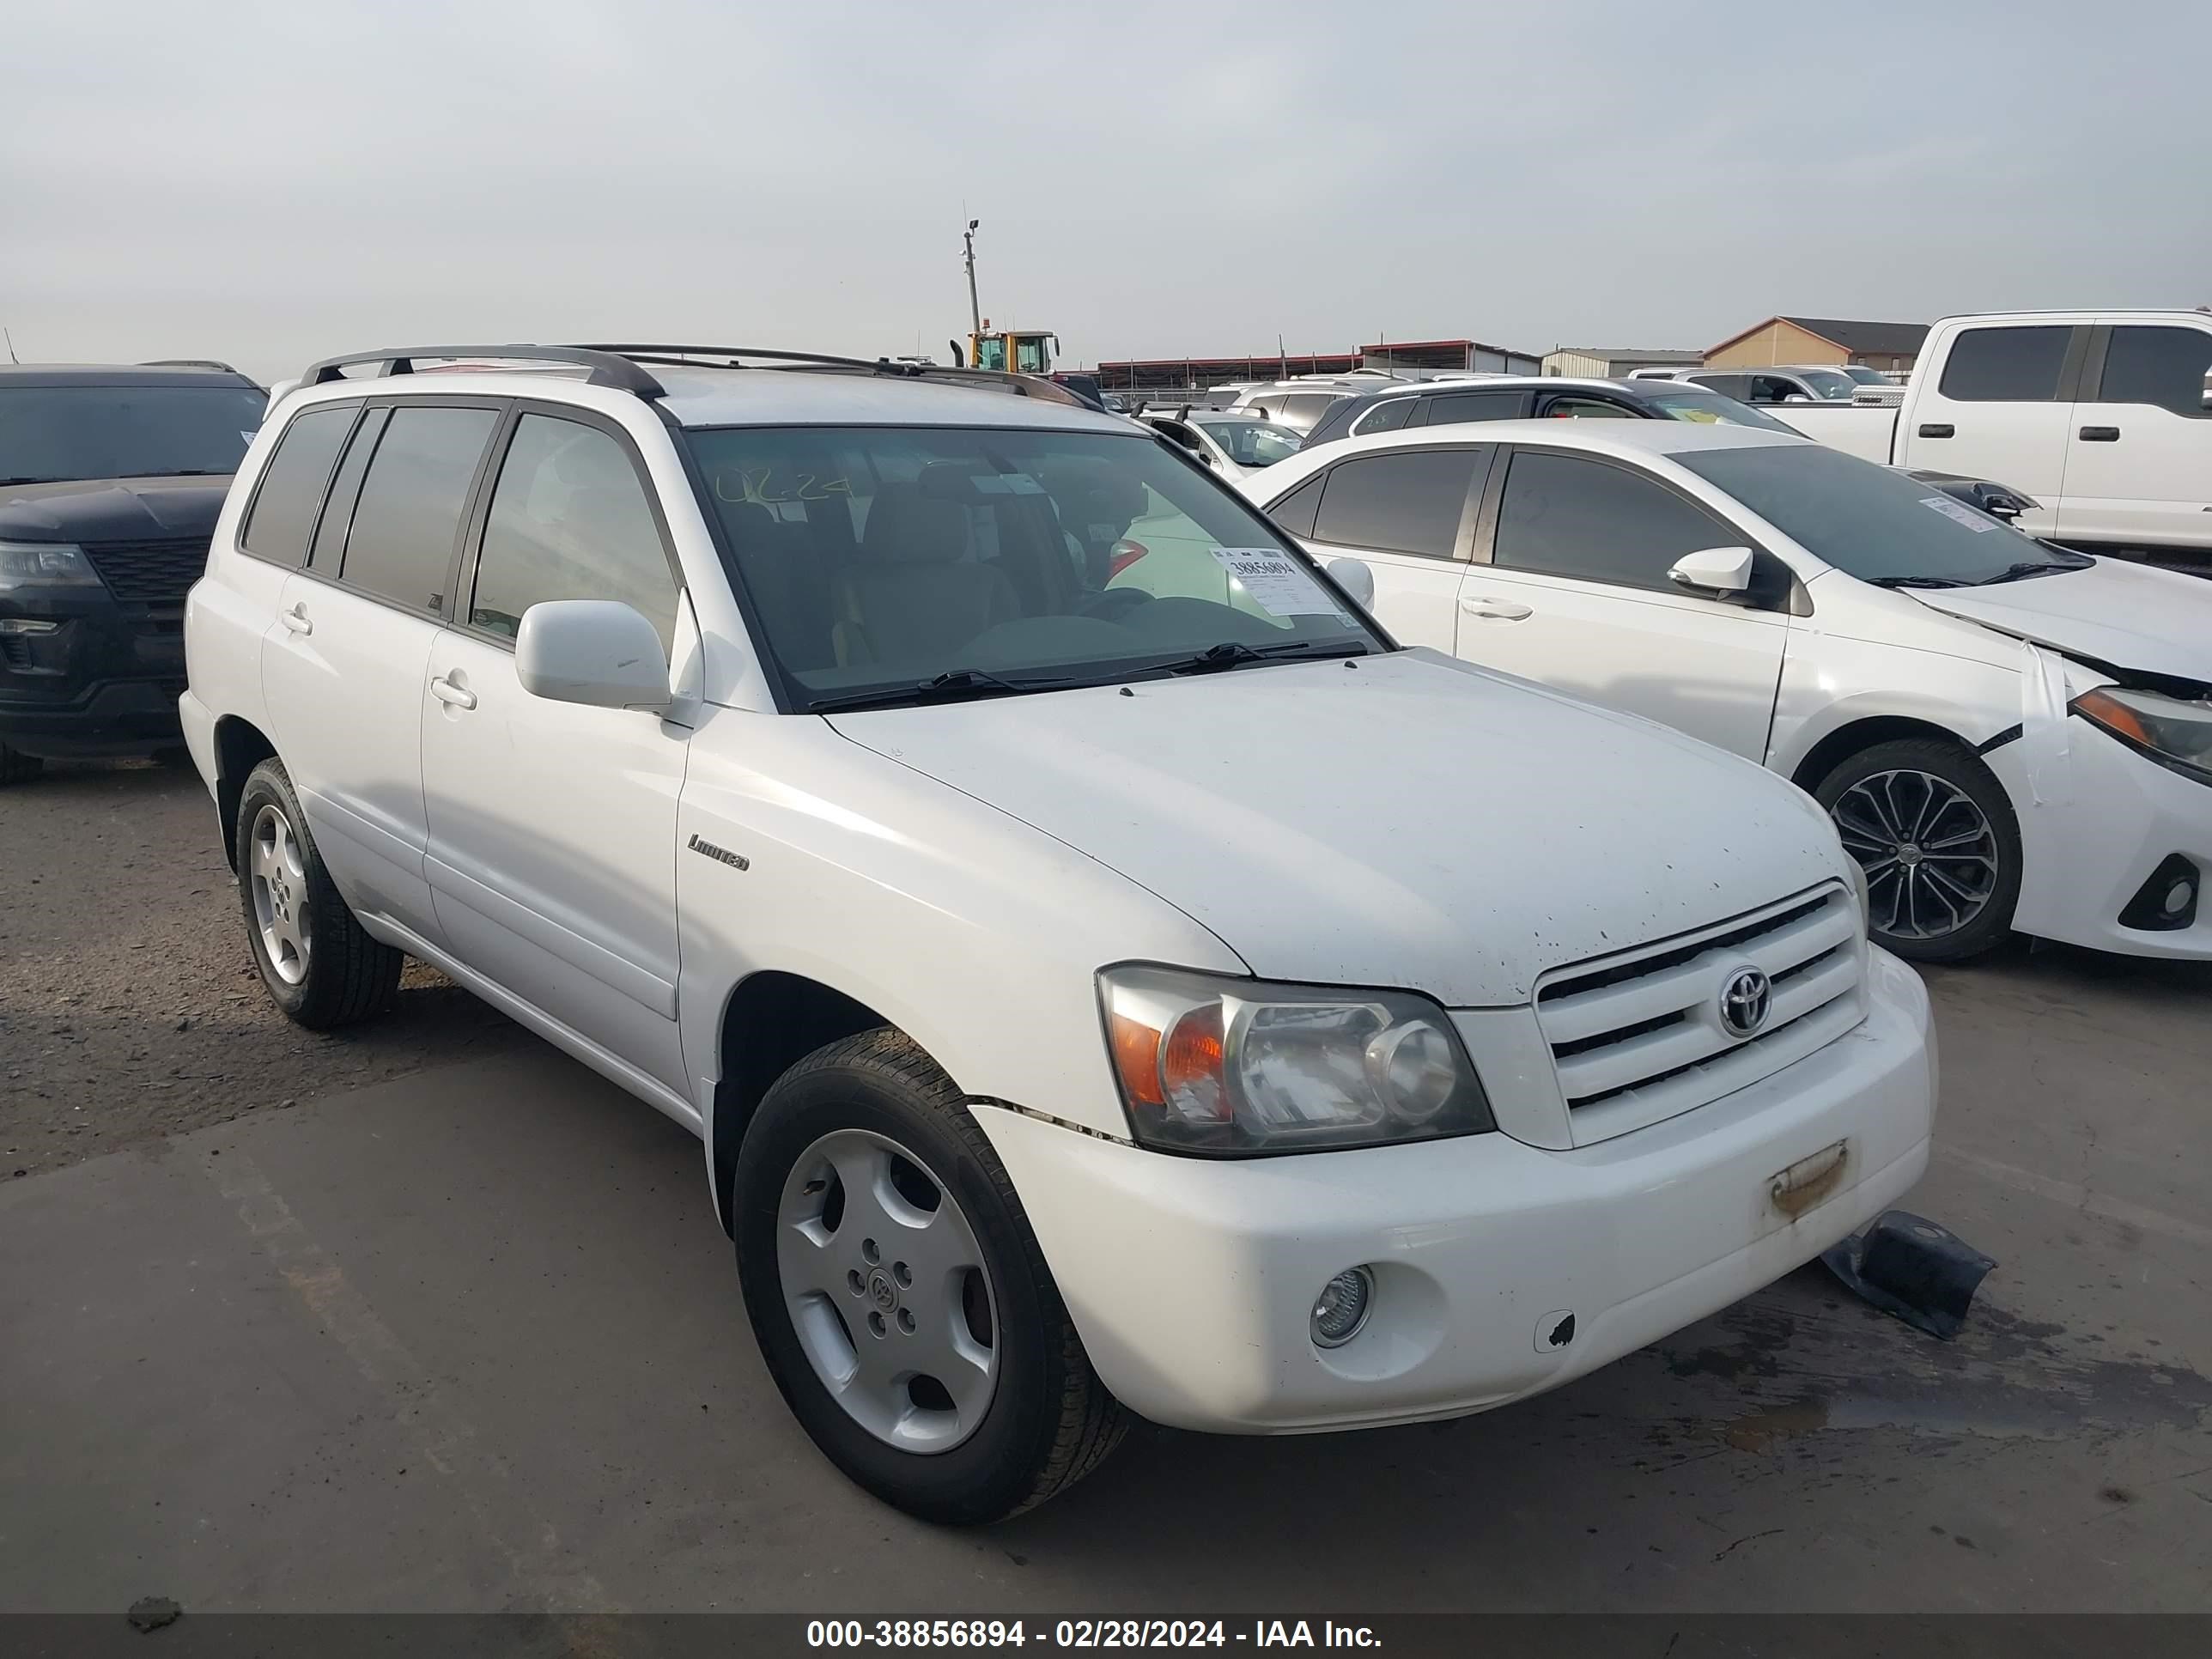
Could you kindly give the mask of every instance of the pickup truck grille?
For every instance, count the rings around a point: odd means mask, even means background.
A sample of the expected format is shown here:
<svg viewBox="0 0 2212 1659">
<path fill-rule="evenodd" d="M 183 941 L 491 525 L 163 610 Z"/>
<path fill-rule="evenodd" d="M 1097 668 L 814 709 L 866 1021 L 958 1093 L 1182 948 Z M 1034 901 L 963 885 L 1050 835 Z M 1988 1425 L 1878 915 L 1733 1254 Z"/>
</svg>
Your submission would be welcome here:
<svg viewBox="0 0 2212 1659">
<path fill-rule="evenodd" d="M 1829 887 L 1685 937 L 1557 971 L 1540 984 L 1535 1012 L 1552 1054 L 1577 1145 L 1677 1115 L 1758 1081 L 1840 1036 L 1863 1018 L 1863 956 L 1854 902 L 1844 889 Z M 1748 1038 L 1734 1036 L 1723 1023 L 1722 988 L 1739 969 L 1763 970 L 1771 988 L 1765 1019 Z"/>
<path fill-rule="evenodd" d="M 203 538 L 83 544 L 83 551 L 113 597 L 126 601 L 180 602 L 205 569 L 210 544 Z"/>
</svg>

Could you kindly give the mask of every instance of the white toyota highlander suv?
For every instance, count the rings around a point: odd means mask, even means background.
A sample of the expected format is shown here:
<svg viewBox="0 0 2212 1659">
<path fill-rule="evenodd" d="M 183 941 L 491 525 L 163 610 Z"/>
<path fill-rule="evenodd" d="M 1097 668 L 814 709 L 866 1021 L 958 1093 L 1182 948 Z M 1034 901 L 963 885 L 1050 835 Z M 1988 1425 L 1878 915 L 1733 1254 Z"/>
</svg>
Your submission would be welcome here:
<svg viewBox="0 0 2212 1659">
<path fill-rule="evenodd" d="M 1431 651 L 1400 649 L 1291 541 L 1169 444 L 1032 381 L 830 359 L 659 346 L 393 351 L 319 364 L 274 406 L 236 480 L 188 611 L 185 726 L 238 874 L 252 957 L 280 1007 L 319 1029 L 385 1006 L 406 955 L 423 959 L 699 1134 L 759 1346 L 792 1409 L 829 1458 L 872 1492 L 924 1517 L 981 1522 L 1041 1500 L 1097 1463 L 1130 1413 L 1190 1429 L 1273 1434 L 1469 1413 L 1556 1386 L 1706 1315 L 1805 1262 L 1900 1198 L 1926 1164 L 1936 1078 L 1926 995 L 1912 971 L 1868 944 L 1856 866 L 1812 800 L 1747 760 Z M 1139 517 L 1176 527 L 1150 556 L 1206 566 L 1169 598 L 1109 585 L 1115 545 Z M 460 356 L 510 364 L 414 372 Z"/>
</svg>

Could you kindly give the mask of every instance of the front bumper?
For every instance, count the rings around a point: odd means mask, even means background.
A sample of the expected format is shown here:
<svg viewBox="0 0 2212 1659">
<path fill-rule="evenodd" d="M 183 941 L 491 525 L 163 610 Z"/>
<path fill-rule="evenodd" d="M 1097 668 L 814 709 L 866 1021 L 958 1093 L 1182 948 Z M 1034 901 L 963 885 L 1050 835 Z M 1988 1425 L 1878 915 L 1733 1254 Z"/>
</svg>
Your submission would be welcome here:
<svg viewBox="0 0 2212 1659">
<path fill-rule="evenodd" d="M 1912 971 L 1877 951 L 1871 955 L 1869 1019 L 1834 1042 L 1753 1085 L 1674 1119 L 1573 1151 L 1544 1151 L 1495 1133 L 1395 1148 L 1218 1163 L 1150 1152 L 1001 1109 L 976 1110 L 1015 1185 L 1093 1364 L 1117 1398 L 1147 1418 L 1174 1426 L 1223 1432 L 1280 1433 L 1372 1425 L 1470 1413 L 1556 1387 L 1718 1310 L 1796 1268 L 1896 1202 L 1925 1169 L 1936 1078 L 1927 994 Z M 1315 1296 L 1332 1276 L 1360 1264 L 1373 1271 L 1376 1296 L 1368 1323 L 1346 1346 L 1324 1352 L 1310 1340 Z M 1840 1143 L 1845 1159 L 1832 1191 L 1793 1219 L 1770 1196 L 1777 1175 Z M 1574 1315 L 1571 1339 L 1553 1344 L 1565 1314 Z"/>
<path fill-rule="evenodd" d="M 52 594 L 16 594 L 0 607 L 0 616 L 52 630 L 0 635 L 0 740 L 25 753 L 52 759 L 143 754 L 179 742 L 176 701 L 185 683 L 182 604 L 123 603 L 99 589 Z"/>
<path fill-rule="evenodd" d="M 2194 925 L 2172 931 L 2123 927 L 2118 917 L 2167 856 L 2179 854 L 2194 864 L 2204 880 L 2212 882 L 2212 786 L 2174 772 L 2136 752 L 2077 715 L 2065 720 L 2068 743 L 2061 773 L 2043 781 L 2047 799 L 2039 805 L 2012 744 L 1986 757 L 2014 799 L 2023 837 L 2023 880 L 2014 926 L 2029 935 L 2112 952 L 2185 960 L 2212 960 L 2212 894 L 2200 893 Z"/>
</svg>

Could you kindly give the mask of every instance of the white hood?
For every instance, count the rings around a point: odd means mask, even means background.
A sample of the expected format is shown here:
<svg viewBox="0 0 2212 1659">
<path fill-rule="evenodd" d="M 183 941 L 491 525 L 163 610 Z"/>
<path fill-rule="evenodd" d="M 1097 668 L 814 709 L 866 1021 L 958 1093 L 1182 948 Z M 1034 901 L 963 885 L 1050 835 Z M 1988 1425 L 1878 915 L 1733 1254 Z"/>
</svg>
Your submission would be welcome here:
<svg viewBox="0 0 2212 1659">
<path fill-rule="evenodd" d="M 1642 720 L 1610 714 L 1425 650 L 1361 659 L 1266 667 L 1103 688 L 830 716 L 845 736 L 988 803 L 1096 858 L 1208 927 L 1259 975 L 1297 981 L 1415 988 L 1458 1007 L 1523 1004 L 1545 970 L 1709 924 L 1849 873 L 1832 828 L 1808 796 L 1758 766 Z"/>
<path fill-rule="evenodd" d="M 1930 607 L 2112 666 L 2212 683 L 2212 580 L 2117 559 L 2099 558 L 2092 568 L 2032 577 L 1984 588 L 1900 590 Z"/>
</svg>

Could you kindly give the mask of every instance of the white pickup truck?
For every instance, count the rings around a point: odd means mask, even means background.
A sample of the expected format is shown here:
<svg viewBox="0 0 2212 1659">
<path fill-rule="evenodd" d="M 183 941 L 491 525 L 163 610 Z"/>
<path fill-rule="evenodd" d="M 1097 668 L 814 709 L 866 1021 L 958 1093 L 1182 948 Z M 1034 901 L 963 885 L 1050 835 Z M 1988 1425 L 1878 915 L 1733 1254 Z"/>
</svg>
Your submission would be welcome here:
<svg viewBox="0 0 2212 1659">
<path fill-rule="evenodd" d="M 1792 405 L 1786 418 L 1807 435 L 1875 462 L 1998 480 L 2034 499 L 2016 523 L 2027 533 L 2106 549 L 2132 549 L 2186 563 L 2212 564 L 2212 312 L 2139 310 L 2027 312 L 1951 317 L 1935 325 L 1897 409 L 1840 404 Z"/>
</svg>

